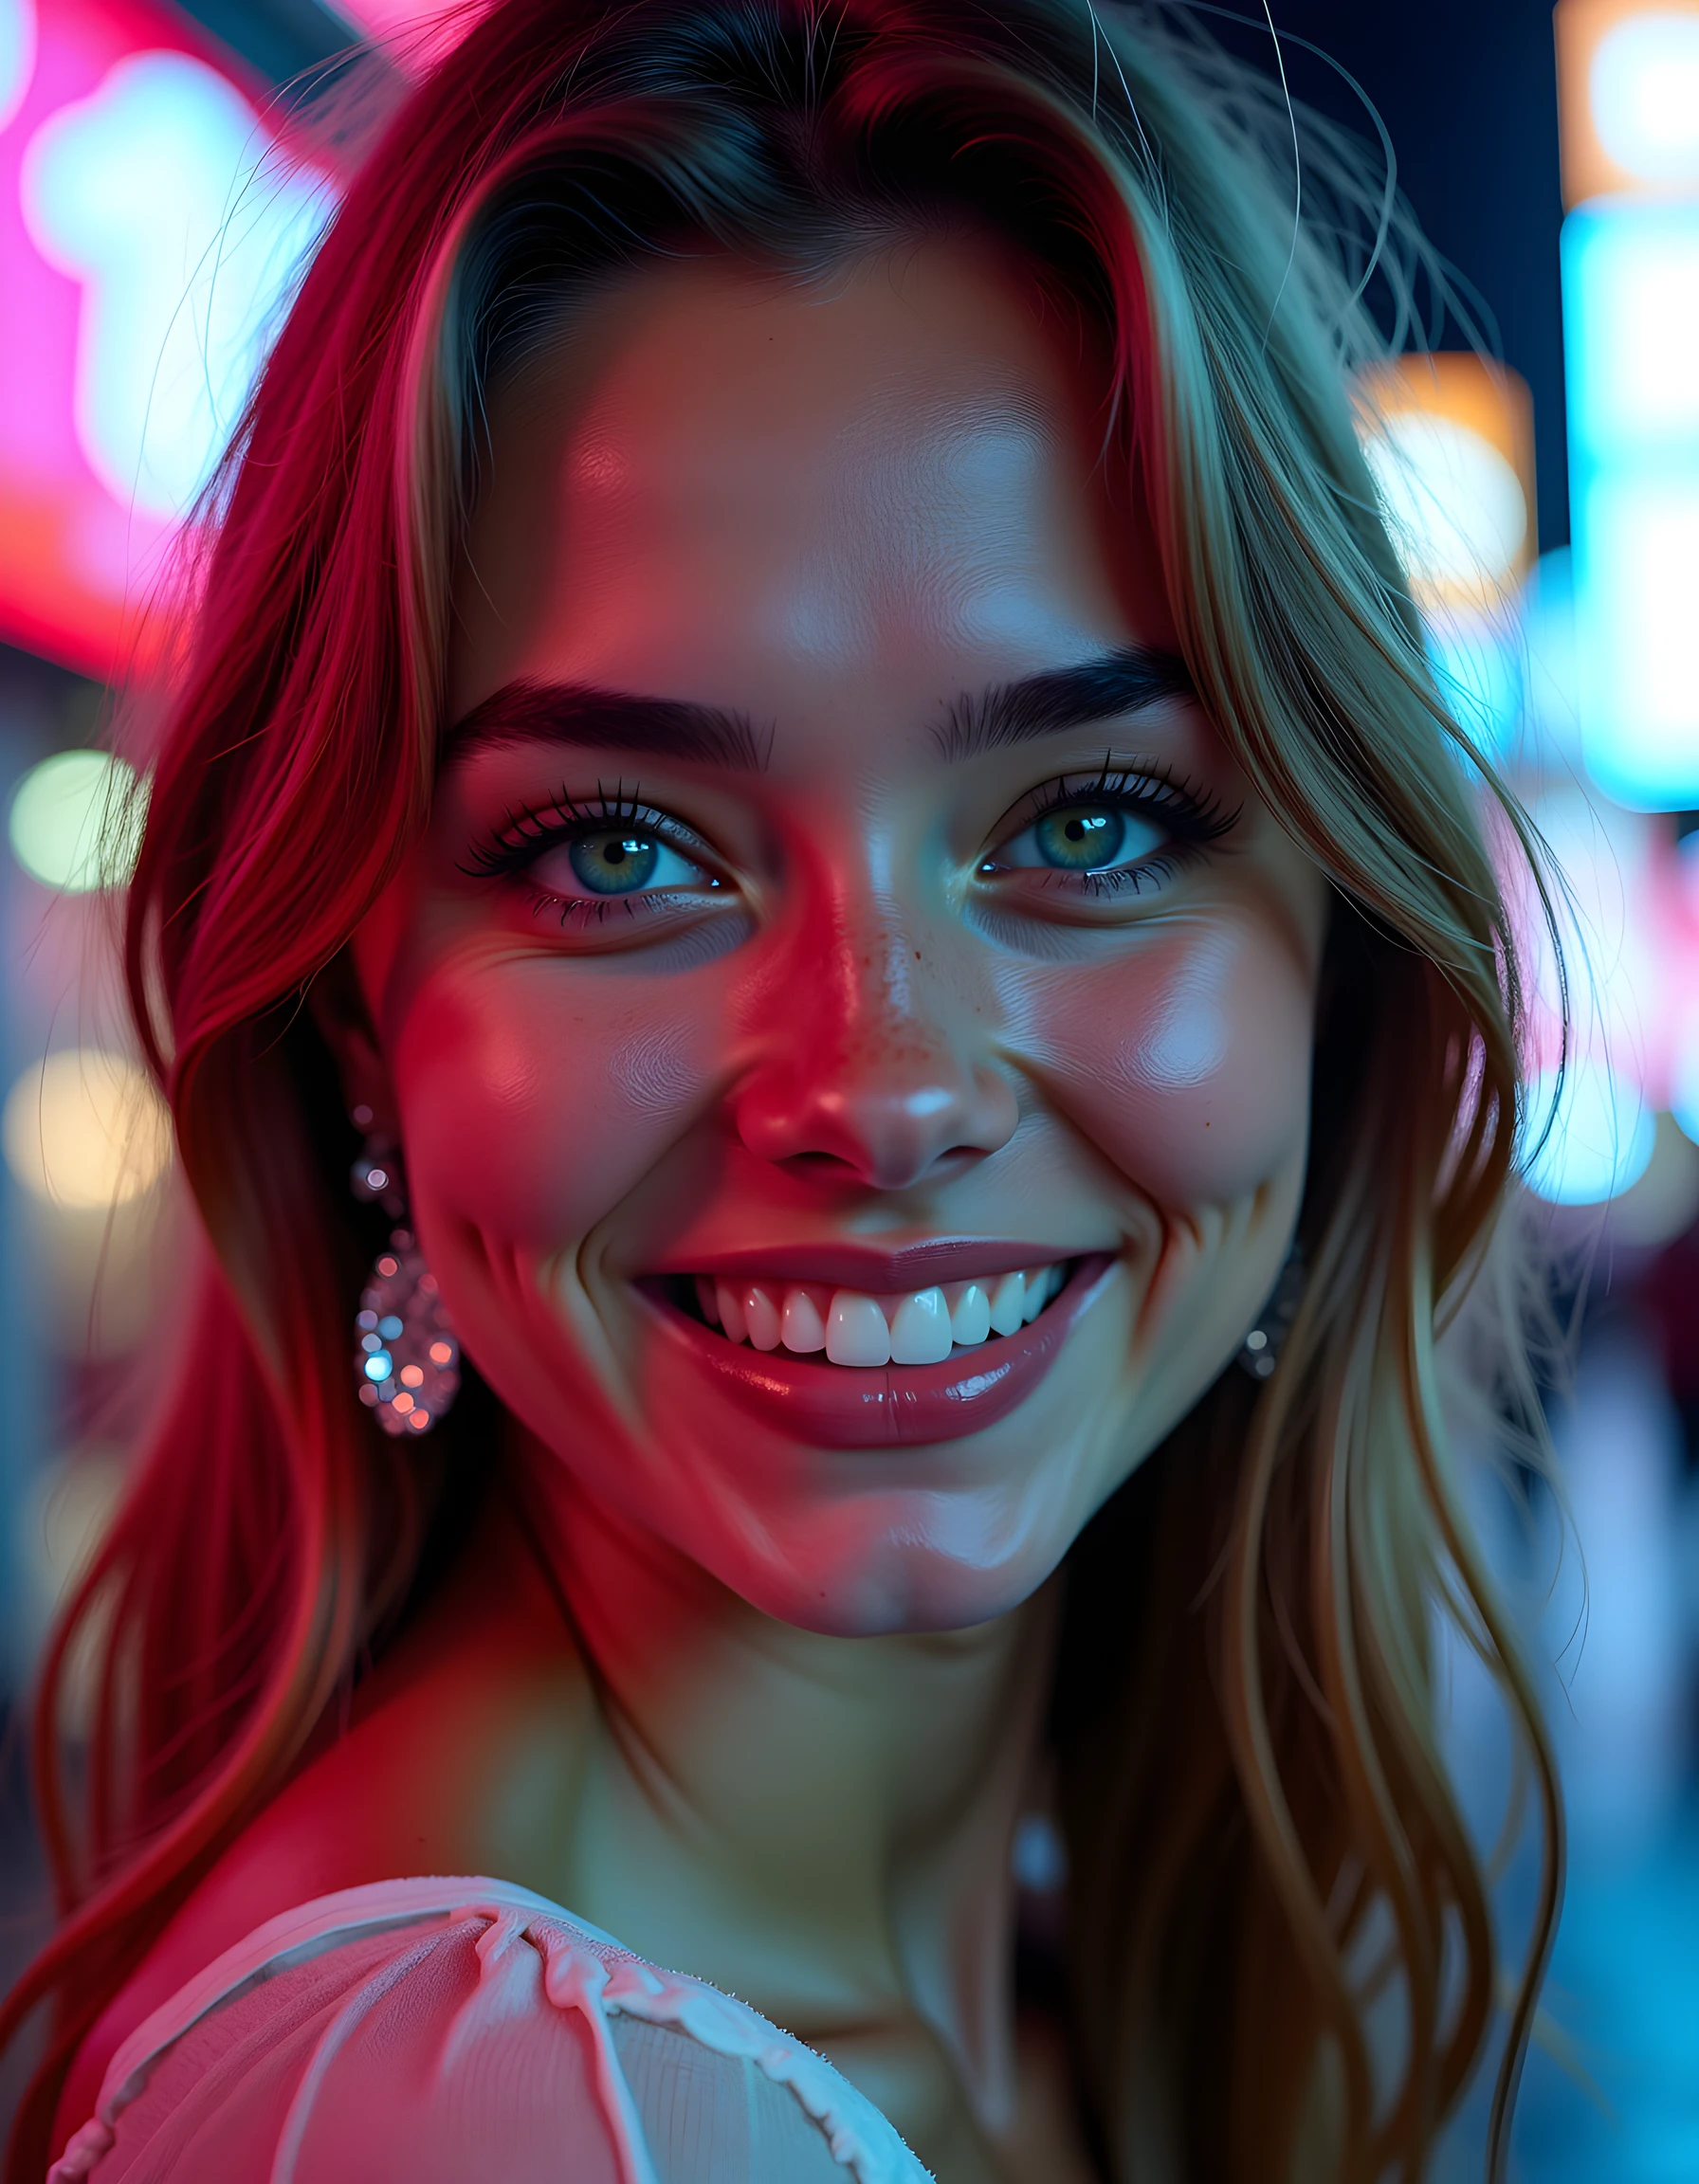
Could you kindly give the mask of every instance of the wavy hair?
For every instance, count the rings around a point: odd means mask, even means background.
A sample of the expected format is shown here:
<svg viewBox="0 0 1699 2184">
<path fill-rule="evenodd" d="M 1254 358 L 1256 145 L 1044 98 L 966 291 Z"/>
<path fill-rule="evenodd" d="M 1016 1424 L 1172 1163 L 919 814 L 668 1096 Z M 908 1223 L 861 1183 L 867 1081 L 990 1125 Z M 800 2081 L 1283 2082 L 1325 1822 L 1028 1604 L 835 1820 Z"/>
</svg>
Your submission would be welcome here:
<svg viewBox="0 0 1699 2184">
<path fill-rule="evenodd" d="M 1260 1387 L 1229 1371 L 1075 1546 L 1051 1720 L 1070 1875 L 1066 1952 L 1070 2048 L 1087 2136 L 1110 2184 L 1354 2184 L 1417 2175 L 1491 2034 L 1499 1976 L 1486 1884 L 1435 1742 L 1434 1624 L 1448 1619 L 1490 1669 L 1532 1764 L 1544 1871 L 1526 1959 L 1510 1978 L 1488 2158 L 1496 2177 L 1559 1894 L 1562 1813 L 1536 1702 L 1463 1513 L 1441 1415 L 1434 1342 L 1485 1254 L 1511 1176 L 1521 1029 L 1515 951 L 1480 811 L 1531 863 L 1531 832 L 1439 698 L 1354 432 L 1353 374 L 1384 352 L 1361 295 L 1395 222 L 1325 135 L 1311 138 L 1307 225 L 1291 214 L 1291 123 L 1270 90 L 1154 4 L 1094 11 L 1091 0 L 502 0 L 408 97 L 354 178 L 271 354 L 226 470 L 194 627 L 159 750 L 125 927 L 128 986 L 208 1244 L 177 1381 L 105 1542 L 63 1616 L 45 1666 L 35 1759 L 63 1923 L 5 2005 L 0 2033 L 51 2003 L 51 2045 L 12 2138 L 12 2184 L 40 2175 L 56 2090 L 78 2043 L 217 1854 L 280 1785 L 417 1587 L 434 1506 L 500 1427 L 487 1392 L 404 1462 L 351 1395 L 344 1335 L 370 1245 L 342 1185 L 354 1143 L 304 993 L 336 961 L 427 817 L 442 725 L 450 573 L 478 472 L 483 393 L 576 287 L 656 253 L 719 248 L 803 276 L 873 238 L 963 214 L 1002 233 L 1108 334 L 1105 459 L 1131 465 L 1152 514 L 1181 645 L 1204 705 L 1262 796 L 1333 883 L 1301 1234 L 1308 1283 L 1277 1371 Z M 75 1766 L 62 1735 L 68 1661 L 94 1644 L 100 1698 Z M 1375 2033 L 1375 1995 L 1393 1993 L 1397 2035 Z"/>
</svg>

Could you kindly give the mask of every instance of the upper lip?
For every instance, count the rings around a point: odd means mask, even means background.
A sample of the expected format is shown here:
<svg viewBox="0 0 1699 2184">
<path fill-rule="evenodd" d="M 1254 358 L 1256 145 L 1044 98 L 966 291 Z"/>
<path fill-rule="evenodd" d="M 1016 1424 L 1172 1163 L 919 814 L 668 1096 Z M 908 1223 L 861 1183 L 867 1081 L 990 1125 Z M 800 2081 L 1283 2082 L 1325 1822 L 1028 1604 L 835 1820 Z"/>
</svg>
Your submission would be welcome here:
<svg viewBox="0 0 1699 2184">
<path fill-rule="evenodd" d="M 1033 1242 L 957 1236 L 894 1247 L 841 1241 L 771 1246 L 711 1252 L 654 1269 L 657 1274 L 696 1274 L 732 1280 L 809 1282 L 879 1294 L 906 1293 L 947 1283 L 1035 1268 L 1081 1255 L 1081 1250 Z"/>
</svg>

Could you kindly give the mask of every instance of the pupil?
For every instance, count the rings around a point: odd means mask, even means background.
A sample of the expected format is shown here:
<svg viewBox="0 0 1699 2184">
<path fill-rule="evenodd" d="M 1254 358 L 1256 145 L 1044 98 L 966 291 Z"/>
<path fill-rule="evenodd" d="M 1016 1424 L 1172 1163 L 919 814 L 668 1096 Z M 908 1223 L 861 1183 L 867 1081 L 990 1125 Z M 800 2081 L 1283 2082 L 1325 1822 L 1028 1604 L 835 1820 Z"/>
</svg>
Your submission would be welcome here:
<svg viewBox="0 0 1699 2184">
<path fill-rule="evenodd" d="M 573 867 L 581 883 L 591 891 L 608 896 L 634 892 L 648 883 L 658 858 L 657 845 L 642 838 L 607 834 L 589 836 L 571 845 L 569 852 Z"/>
<path fill-rule="evenodd" d="M 1089 870 L 1110 863 L 1119 851 L 1124 832 L 1124 820 L 1120 811 L 1087 809 L 1051 814 L 1038 828 L 1038 842 L 1044 860 L 1054 867 L 1076 870 Z"/>
</svg>

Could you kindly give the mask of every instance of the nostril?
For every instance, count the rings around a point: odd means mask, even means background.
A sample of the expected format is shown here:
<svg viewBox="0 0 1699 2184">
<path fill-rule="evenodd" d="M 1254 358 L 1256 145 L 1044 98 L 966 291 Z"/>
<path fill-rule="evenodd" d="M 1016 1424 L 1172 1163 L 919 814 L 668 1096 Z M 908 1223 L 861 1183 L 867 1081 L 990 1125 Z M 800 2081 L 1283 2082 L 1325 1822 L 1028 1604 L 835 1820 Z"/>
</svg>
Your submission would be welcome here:
<svg viewBox="0 0 1699 2184">
<path fill-rule="evenodd" d="M 857 1163 L 831 1152 L 820 1150 L 806 1150 L 785 1156 L 782 1164 L 795 1172 L 829 1176 L 840 1173 L 849 1177 L 858 1177 L 861 1172 Z"/>
<path fill-rule="evenodd" d="M 789 1054 L 777 1065 L 754 1070 L 736 1095 L 736 1124 L 748 1150 L 798 1176 L 813 1176 L 830 1185 L 851 1181 L 880 1190 L 905 1189 L 924 1176 L 938 1180 L 1001 1148 L 1012 1135 L 1018 1115 L 1013 1090 L 992 1069 L 948 1071 L 933 1057 L 927 1070 L 858 1070 L 847 1067 L 800 1068 Z"/>
</svg>

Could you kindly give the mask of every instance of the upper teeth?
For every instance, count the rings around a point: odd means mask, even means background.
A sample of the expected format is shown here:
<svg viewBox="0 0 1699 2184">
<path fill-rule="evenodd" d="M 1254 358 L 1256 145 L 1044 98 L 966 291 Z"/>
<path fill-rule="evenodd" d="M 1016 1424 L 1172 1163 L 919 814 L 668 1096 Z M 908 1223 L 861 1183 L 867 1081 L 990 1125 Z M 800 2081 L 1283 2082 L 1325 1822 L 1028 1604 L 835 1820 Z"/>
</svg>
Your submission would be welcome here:
<svg viewBox="0 0 1699 2184">
<path fill-rule="evenodd" d="M 762 1352 L 783 1347 L 798 1355 L 824 1352 L 834 1364 L 864 1367 L 941 1362 L 949 1356 L 953 1347 L 980 1345 L 994 1332 L 1007 1337 L 1033 1320 L 1063 1283 L 1065 1265 L 1056 1263 L 1022 1271 L 888 1295 L 807 1283 L 780 1284 L 697 1277 L 697 1292 L 704 1316 L 735 1342 L 748 1341 Z"/>
</svg>

